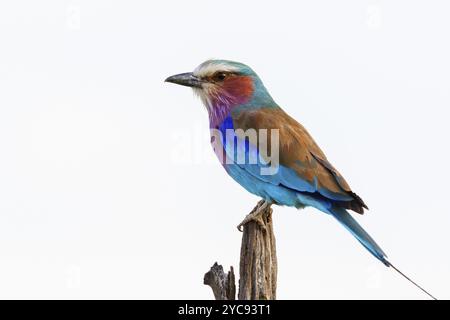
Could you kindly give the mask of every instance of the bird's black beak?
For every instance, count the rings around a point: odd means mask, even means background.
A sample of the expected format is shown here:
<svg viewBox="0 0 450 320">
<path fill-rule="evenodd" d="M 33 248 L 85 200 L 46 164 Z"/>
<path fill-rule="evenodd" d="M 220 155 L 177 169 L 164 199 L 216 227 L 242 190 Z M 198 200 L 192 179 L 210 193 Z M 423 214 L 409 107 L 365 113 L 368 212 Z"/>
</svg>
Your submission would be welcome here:
<svg viewBox="0 0 450 320">
<path fill-rule="evenodd" d="M 189 72 L 188 73 L 184 73 L 171 76 L 166 79 L 165 78 L 165 82 L 169 82 L 174 83 L 180 85 L 191 87 L 200 88 L 202 87 L 202 80 L 194 76 L 193 73 Z"/>
</svg>

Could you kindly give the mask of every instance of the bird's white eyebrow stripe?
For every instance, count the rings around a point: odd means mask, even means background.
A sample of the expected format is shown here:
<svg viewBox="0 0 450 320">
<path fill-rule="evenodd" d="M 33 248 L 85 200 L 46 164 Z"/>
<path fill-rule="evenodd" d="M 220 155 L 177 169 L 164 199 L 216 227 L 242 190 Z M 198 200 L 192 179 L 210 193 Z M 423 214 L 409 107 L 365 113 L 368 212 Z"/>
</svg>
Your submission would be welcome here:
<svg viewBox="0 0 450 320">
<path fill-rule="evenodd" d="M 224 63 L 220 63 L 206 62 L 204 63 L 203 63 L 194 70 L 193 74 L 197 77 L 203 77 L 212 75 L 216 72 L 218 71 L 231 72 L 237 72 L 238 68 L 234 66 Z"/>
</svg>

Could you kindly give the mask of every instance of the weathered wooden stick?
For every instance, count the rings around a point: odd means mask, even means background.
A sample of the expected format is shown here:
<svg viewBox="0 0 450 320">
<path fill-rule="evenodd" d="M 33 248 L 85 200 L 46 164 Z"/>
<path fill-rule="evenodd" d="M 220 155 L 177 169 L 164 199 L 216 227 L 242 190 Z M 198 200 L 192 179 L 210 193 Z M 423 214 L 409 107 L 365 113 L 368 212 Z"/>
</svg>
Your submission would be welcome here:
<svg viewBox="0 0 450 320">
<path fill-rule="evenodd" d="M 277 263 L 275 237 L 273 231 L 272 214 L 272 210 L 269 206 L 261 215 L 262 224 L 252 221 L 245 225 L 242 239 L 240 263 L 240 275 L 238 300 L 271 300 L 276 299 L 277 271 Z"/>
<path fill-rule="evenodd" d="M 249 221 L 244 227 L 242 239 L 240 261 L 240 275 L 238 300 L 267 300 L 276 299 L 277 273 L 277 263 L 275 237 L 273 231 L 272 214 L 272 210 L 269 205 L 261 214 L 259 221 Z M 235 295 L 234 274 L 232 266 L 230 271 L 226 276 L 221 265 L 215 263 L 209 272 L 205 274 L 204 284 L 211 286 L 216 300 L 221 300 L 234 299 Z"/>
</svg>

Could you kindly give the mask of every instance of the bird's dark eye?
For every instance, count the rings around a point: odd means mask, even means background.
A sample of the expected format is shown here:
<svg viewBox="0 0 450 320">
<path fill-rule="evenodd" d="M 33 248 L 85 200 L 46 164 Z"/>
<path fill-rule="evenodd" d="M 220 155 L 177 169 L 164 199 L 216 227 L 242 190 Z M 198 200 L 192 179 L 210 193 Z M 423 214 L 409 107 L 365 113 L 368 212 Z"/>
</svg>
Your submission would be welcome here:
<svg viewBox="0 0 450 320">
<path fill-rule="evenodd" d="M 214 74 L 213 79 L 216 81 L 221 81 L 225 80 L 225 79 L 227 76 L 228 75 L 224 72 L 216 72 L 218 73 Z"/>
</svg>

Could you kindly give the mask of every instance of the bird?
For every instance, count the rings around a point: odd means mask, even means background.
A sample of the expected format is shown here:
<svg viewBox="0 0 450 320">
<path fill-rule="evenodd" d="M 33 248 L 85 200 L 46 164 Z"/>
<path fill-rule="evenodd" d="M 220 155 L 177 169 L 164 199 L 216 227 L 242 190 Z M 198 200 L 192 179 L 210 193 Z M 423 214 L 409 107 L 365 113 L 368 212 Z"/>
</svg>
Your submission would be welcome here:
<svg viewBox="0 0 450 320">
<path fill-rule="evenodd" d="M 273 204 L 299 208 L 312 207 L 333 217 L 349 231 L 372 255 L 386 266 L 392 268 L 433 299 L 437 299 L 394 266 L 388 259 L 386 254 L 370 235 L 359 224 L 349 211 L 362 215 L 368 207 L 359 195 L 354 192 L 339 171 L 333 166 L 305 127 L 289 115 L 274 101 L 258 75 L 246 64 L 228 60 L 211 59 L 202 63 L 192 71 L 167 77 L 164 82 L 190 87 L 200 99 L 208 112 L 211 144 L 225 171 L 239 184 L 249 192 L 261 198 L 254 210 L 239 224 L 238 229 L 253 220 L 258 221 L 262 212 Z"/>
</svg>

